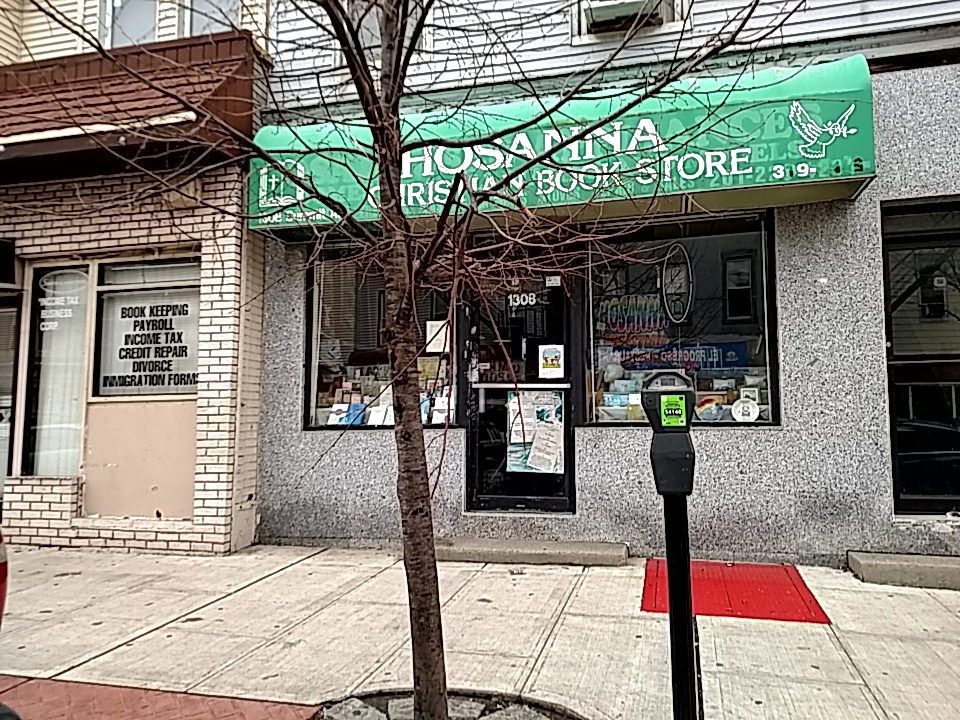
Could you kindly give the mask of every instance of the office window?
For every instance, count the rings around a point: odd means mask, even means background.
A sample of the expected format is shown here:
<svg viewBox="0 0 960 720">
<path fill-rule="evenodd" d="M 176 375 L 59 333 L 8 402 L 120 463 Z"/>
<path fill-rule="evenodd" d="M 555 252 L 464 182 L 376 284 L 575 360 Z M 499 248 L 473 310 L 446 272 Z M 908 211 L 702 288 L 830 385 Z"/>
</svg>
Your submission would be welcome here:
<svg viewBox="0 0 960 720">
<path fill-rule="evenodd" d="M 62 477 L 76 476 L 79 470 L 82 441 L 82 421 L 86 398 L 85 365 L 87 336 L 86 329 L 89 278 L 87 266 L 38 268 L 34 273 L 30 313 L 30 343 L 28 363 L 28 400 L 25 426 L 22 474 L 27 475 Z"/>
<path fill-rule="evenodd" d="M 378 268 L 348 259 L 328 259 L 314 266 L 308 274 L 308 312 L 310 325 L 307 368 L 307 427 L 393 425 L 393 401 L 389 361 L 383 335 L 384 323 L 384 278 Z M 418 360 L 421 394 L 421 415 L 424 425 L 444 426 L 454 410 L 454 399 L 451 388 L 452 369 L 447 326 L 447 306 L 435 296 L 424 294 L 415 305 L 424 350 Z"/>
<path fill-rule="evenodd" d="M 589 313 L 590 368 L 587 380 L 588 418 L 597 423 L 646 422 L 639 398 L 642 384 L 651 370 L 681 367 L 696 383 L 696 422 L 717 424 L 766 423 L 777 422 L 775 377 L 767 310 L 773 303 L 763 272 L 757 271 L 756 264 L 766 267 L 766 239 L 761 218 L 653 226 L 636 239 L 590 253 Z"/>
<path fill-rule="evenodd" d="M 107 0 L 111 2 L 110 33 L 110 45 L 114 47 L 143 44 L 155 41 L 157 33 L 157 0 Z"/>
<path fill-rule="evenodd" d="M 188 394 L 196 393 L 199 296 L 199 261 L 184 260 L 169 262 L 140 262 L 101 266 L 98 293 L 97 371 L 94 395 L 101 396 Z"/>
</svg>

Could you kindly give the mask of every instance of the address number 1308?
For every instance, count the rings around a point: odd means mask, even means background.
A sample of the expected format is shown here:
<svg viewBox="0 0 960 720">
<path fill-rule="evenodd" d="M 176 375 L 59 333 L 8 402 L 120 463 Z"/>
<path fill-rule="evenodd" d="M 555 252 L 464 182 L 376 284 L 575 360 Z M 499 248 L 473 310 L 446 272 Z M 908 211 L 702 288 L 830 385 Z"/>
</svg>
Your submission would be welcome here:
<svg viewBox="0 0 960 720">
<path fill-rule="evenodd" d="M 514 293 L 508 295 L 508 302 L 511 307 L 526 306 L 532 306 L 537 304 L 537 293 Z"/>
</svg>

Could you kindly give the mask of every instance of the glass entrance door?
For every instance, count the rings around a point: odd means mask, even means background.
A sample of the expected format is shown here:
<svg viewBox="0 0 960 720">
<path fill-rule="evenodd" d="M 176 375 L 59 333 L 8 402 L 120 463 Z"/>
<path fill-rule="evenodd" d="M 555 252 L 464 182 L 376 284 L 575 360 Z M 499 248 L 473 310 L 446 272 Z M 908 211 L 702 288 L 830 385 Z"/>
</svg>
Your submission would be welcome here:
<svg viewBox="0 0 960 720">
<path fill-rule="evenodd" d="M 467 417 L 469 432 L 467 510 L 537 510 L 566 512 L 573 510 L 573 455 L 571 409 L 571 360 L 569 351 L 570 301 L 564 289 L 548 280 L 528 282 L 494 296 L 475 300 L 469 308 L 467 347 Z"/>
</svg>

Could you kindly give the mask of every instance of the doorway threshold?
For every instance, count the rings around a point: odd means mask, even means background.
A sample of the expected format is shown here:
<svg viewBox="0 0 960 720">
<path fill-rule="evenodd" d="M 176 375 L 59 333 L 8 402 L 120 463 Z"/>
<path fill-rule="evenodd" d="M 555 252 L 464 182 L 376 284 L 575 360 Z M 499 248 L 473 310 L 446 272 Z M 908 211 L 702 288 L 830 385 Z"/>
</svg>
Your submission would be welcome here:
<svg viewBox="0 0 960 720">
<path fill-rule="evenodd" d="M 510 564 L 596 566 L 623 566 L 627 564 L 629 554 L 627 545 L 622 543 L 590 542 L 569 542 L 563 541 L 467 538 L 436 538 L 437 559 L 443 561 Z"/>
</svg>

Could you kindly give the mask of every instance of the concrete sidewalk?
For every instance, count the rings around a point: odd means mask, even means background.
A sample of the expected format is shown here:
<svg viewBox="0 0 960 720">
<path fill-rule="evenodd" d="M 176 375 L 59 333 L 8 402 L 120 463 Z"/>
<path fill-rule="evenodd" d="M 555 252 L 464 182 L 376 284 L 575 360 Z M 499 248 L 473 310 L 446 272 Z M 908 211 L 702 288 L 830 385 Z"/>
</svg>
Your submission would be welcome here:
<svg viewBox="0 0 960 720">
<path fill-rule="evenodd" d="M 28 676 L 310 705 L 352 694 L 411 685 L 403 570 L 395 556 L 383 552 L 261 547 L 227 558 L 194 558 L 22 549 L 11 553 L 12 592 L 0 642 L 0 675 Z M 847 573 L 818 568 L 801 568 L 801 573 L 833 624 L 827 625 L 699 617 L 706 717 L 712 719 L 946 720 L 960 717 L 960 592 L 864 585 Z M 601 568 L 442 563 L 440 570 L 450 688 L 514 694 L 567 707 L 591 720 L 657 720 L 671 718 L 667 616 L 640 612 L 644 566 Z"/>
</svg>

